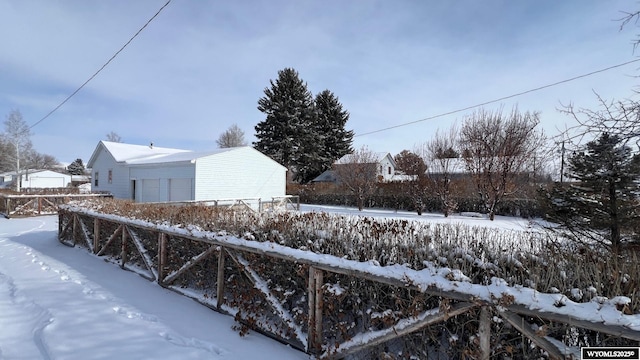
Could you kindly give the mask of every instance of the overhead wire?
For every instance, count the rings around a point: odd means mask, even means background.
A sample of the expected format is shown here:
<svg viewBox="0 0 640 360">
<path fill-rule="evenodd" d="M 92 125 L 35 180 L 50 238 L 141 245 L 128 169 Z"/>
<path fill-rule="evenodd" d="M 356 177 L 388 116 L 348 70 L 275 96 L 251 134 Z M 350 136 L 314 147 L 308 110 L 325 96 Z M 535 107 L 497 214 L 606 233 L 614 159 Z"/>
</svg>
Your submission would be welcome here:
<svg viewBox="0 0 640 360">
<path fill-rule="evenodd" d="M 431 116 L 421 119 L 395 125 L 376 130 L 354 135 L 356 137 L 365 136 L 406 126 L 454 114 L 501 101 L 537 91 L 555 86 L 606 71 L 640 61 L 640 58 L 636 59 L 597 70 L 570 78 L 545 85 L 531 89 L 495 99 L 443 113 Z"/>
<path fill-rule="evenodd" d="M 169 5 L 172 0 L 167 0 L 165 4 L 161 6 L 157 12 L 125 43 L 122 47 L 118 50 L 92 75 L 81 85 L 52 110 L 39 120 L 30 126 L 29 129 L 31 129 L 41 123 L 59 109 L 82 89 L 91 81 L 103 70 L 126 48 L 148 25 Z"/>
</svg>

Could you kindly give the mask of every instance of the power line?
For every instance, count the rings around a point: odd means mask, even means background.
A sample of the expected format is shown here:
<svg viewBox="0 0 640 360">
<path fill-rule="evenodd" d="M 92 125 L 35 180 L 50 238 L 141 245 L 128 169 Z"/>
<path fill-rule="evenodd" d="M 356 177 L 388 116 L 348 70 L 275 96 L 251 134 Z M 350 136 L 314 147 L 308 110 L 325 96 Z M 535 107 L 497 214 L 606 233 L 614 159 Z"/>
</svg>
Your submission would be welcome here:
<svg viewBox="0 0 640 360">
<path fill-rule="evenodd" d="M 165 7 L 167 7 L 172 0 L 167 0 L 165 4 L 132 36 L 117 52 L 92 75 L 81 85 L 72 93 L 59 104 L 52 110 L 42 118 L 29 127 L 30 129 L 36 126 L 42 122 L 46 119 L 61 107 L 74 96 L 92 80 L 105 68 L 109 65 L 111 61 L 123 51 L 144 29 L 162 12 Z"/>
<path fill-rule="evenodd" d="M 406 126 L 425 121 L 457 113 L 475 108 L 494 103 L 519 96 L 551 87 L 572 81 L 623 66 L 640 61 L 640 58 L 639 58 L 598 70 L 549 84 L 521 92 L 506 96 L 496 99 L 477 104 L 440 114 L 417 120 L 396 125 L 364 133 L 354 135 L 354 137 L 358 137 L 368 135 L 393 129 Z"/>
</svg>

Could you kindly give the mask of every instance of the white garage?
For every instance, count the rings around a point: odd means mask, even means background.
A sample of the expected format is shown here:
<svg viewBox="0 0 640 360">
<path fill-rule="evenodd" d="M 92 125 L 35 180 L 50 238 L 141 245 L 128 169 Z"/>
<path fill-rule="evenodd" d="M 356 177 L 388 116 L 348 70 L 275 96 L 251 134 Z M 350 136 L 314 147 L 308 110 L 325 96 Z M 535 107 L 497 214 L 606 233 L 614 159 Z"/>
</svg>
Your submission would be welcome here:
<svg viewBox="0 0 640 360">
<path fill-rule="evenodd" d="M 116 198 L 131 199 L 137 202 L 198 201 L 206 201 L 228 199 L 261 199 L 265 201 L 285 196 L 286 182 L 286 168 L 251 147 L 228 148 L 202 152 L 195 152 L 186 150 L 100 141 L 87 164 L 92 170 L 92 191 L 108 191 Z"/>
<path fill-rule="evenodd" d="M 71 176 L 72 175 L 49 170 L 29 170 L 21 174 L 21 188 L 63 188 L 71 185 Z"/>
</svg>

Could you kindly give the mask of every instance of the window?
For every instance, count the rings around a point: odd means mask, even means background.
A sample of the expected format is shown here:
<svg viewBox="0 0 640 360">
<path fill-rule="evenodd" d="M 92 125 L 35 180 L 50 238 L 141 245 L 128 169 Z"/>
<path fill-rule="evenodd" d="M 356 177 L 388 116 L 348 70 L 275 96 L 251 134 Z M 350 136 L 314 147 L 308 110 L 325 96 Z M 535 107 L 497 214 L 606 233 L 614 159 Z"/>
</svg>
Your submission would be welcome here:
<svg viewBox="0 0 640 360">
<path fill-rule="evenodd" d="M 94 186 L 97 187 L 98 187 L 99 173 L 100 172 L 95 172 L 94 175 Z"/>
<path fill-rule="evenodd" d="M 108 172 L 108 183 L 111 184 L 112 182 L 112 169 L 109 169 Z"/>
<path fill-rule="evenodd" d="M 391 175 L 391 168 L 389 165 L 388 170 L 388 174 Z"/>
</svg>

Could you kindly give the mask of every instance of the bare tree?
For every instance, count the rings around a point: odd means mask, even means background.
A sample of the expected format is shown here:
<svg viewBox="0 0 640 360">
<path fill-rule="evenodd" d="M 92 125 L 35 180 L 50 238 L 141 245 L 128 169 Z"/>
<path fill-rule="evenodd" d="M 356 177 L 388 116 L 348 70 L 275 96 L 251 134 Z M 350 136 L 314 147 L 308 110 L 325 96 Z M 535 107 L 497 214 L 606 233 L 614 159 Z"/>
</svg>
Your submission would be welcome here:
<svg viewBox="0 0 640 360">
<path fill-rule="evenodd" d="M 600 110 L 593 110 L 580 108 L 578 109 L 571 104 L 559 110 L 573 118 L 577 124 L 566 129 L 562 135 L 564 140 L 576 145 L 578 145 L 584 141 L 592 141 L 594 136 L 605 133 L 619 137 L 622 141 L 635 143 L 637 147 L 640 147 L 640 102 L 629 99 L 618 101 L 606 101 L 596 94 L 600 106 Z"/>
<path fill-rule="evenodd" d="M 501 109 L 497 111 L 477 110 L 466 119 L 461 129 L 460 136 L 460 144 L 467 171 L 471 174 L 478 194 L 490 219 L 494 220 L 497 206 L 505 197 L 515 194 L 523 182 L 519 181 L 519 177 L 527 177 L 534 167 L 538 150 L 545 148 L 546 137 L 543 132 L 536 129 L 539 123 L 539 113 L 519 112 L 515 106 L 510 113 L 505 114 Z"/>
<path fill-rule="evenodd" d="M 9 144 L 9 151 L 6 157 L 12 164 L 13 169 L 16 173 L 18 181 L 16 183 L 16 187 L 17 191 L 20 191 L 20 174 L 23 164 L 25 164 L 29 153 L 32 147 L 30 139 L 31 132 L 29 127 L 23 118 L 19 110 L 12 110 L 7 116 L 4 123 L 5 127 L 5 131 L 3 135 L 4 141 Z"/>
<path fill-rule="evenodd" d="M 50 155 L 42 154 L 36 151 L 32 150 L 28 152 L 27 159 L 28 163 L 28 167 L 32 169 L 46 169 L 50 170 L 57 169 L 61 168 L 62 166 L 57 160 L 56 158 Z"/>
<path fill-rule="evenodd" d="M 452 174 L 456 171 L 456 167 L 460 162 L 459 155 L 456 149 L 458 143 L 457 139 L 458 135 L 456 126 L 452 126 L 448 132 L 443 132 L 437 131 L 431 140 L 426 143 L 418 150 L 427 165 L 427 171 L 426 173 L 432 188 L 441 201 L 443 214 L 447 217 L 456 210 L 457 204 L 451 193 L 451 186 Z"/>
<path fill-rule="evenodd" d="M 0 172 L 6 172 L 10 171 L 15 167 L 11 159 L 9 159 L 9 155 L 12 151 L 12 146 L 4 136 L 0 136 Z"/>
<path fill-rule="evenodd" d="M 244 131 L 239 128 L 237 124 L 233 124 L 229 129 L 222 133 L 216 142 L 219 148 L 227 148 L 234 147 L 245 146 L 248 144 L 244 138 Z"/>
<path fill-rule="evenodd" d="M 620 30 L 621 30 L 627 25 L 633 21 L 636 25 L 640 19 L 640 11 L 635 11 L 631 12 L 623 11 L 623 17 L 617 20 L 621 22 Z M 640 37 L 636 35 L 636 39 L 633 40 L 633 45 L 634 51 L 635 51 L 640 43 Z"/>
<path fill-rule="evenodd" d="M 356 197 L 358 209 L 362 211 L 366 199 L 372 195 L 376 188 L 378 180 L 377 175 L 378 160 L 376 154 L 372 152 L 365 146 L 364 146 L 352 153 L 344 156 L 333 165 L 333 169 L 339 182 L 345 189 Z"/>
<path fill-rule="evenodd" d="M 107 142 L 108 141 L 120 143 L 122 141 L 120 136 L 118 134 L 113 131 L 112 131 L 106 135 Z"/>
</svg>

